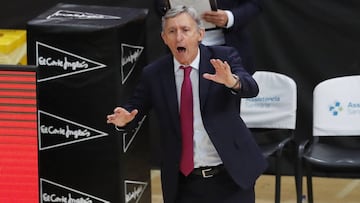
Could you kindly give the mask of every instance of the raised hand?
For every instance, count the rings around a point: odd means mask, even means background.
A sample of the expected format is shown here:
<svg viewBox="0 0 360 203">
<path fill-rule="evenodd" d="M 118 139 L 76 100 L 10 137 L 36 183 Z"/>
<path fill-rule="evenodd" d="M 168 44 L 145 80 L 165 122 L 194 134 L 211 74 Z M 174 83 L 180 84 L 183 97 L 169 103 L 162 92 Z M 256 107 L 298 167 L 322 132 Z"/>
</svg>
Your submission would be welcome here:
<svg viewBox="0 0 360 203">
<path fill-rule="evenodd" d="M 237 89 L 239 87 L 234 87 L 234 84 L 237 84 L 237 80 L 232 74 L 230 65 L 225 61 L 224 62 L 219 59 L 211 59 L 210 61 L 213 66 L 215 69 L 215 74 L 204 73 L 203 76 L 206 79 L 211 80 L 217 83 L 223 84 L 227 87 L 229 88 L 233 88 Z"/>
<path fill-rule="evenodd" d="M 134 119 L 138 112 L 138 110 L 134 109 L 133 111 L 129 112 L 125 109 L 121 107 L 117 107 L 114 109 L 114 113 L 107 116 L 107 123 L 111 123 L 119 127 L 123 127 Z"/>
</svg>

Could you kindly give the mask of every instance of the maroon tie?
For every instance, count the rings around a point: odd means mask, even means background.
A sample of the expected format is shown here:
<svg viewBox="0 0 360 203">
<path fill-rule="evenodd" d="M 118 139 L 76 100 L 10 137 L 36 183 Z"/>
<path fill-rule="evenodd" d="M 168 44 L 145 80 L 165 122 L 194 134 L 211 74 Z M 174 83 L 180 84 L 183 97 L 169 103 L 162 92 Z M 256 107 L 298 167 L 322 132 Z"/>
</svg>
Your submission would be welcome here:
<svg viewBox="0 0 360 203">
<path fill-rule="evenodd" d="M 182 151 L 180 165 L 180 171 L 186 176 L 190 174 L 194 167 L 193 154 L 193 102 L 192 89 L 190 77 L 190 73 L 192 69 L 191 65 L 186 67 L 182 66 L 180 68 L 184 70 L 184 78 L 181 89 L 180 110 L 180 119 L 182 138 Z"/>
</svg>

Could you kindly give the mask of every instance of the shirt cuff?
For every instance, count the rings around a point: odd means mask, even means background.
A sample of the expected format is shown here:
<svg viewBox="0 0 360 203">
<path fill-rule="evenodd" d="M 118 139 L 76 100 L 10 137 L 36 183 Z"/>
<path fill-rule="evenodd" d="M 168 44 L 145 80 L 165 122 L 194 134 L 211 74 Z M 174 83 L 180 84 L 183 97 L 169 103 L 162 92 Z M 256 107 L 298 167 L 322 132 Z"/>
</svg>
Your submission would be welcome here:
<svg viewBox="0 0 360 203">
<path fill-rule="evenodd" d="M 226 27 L 227 28 L 229 28 L 233 26 L 234 24 L 234 16 L 232 12 L 228 10 L 225 10 L 226 14 L 227 14 L 228 20 Z"/>
<path fill-rule="evenodd" d="M 126 130 L 124 128 L 116 126 L 117 125 L 114 125 L 116 130 L 117 131 L 124 132 Z"/>
</svg>

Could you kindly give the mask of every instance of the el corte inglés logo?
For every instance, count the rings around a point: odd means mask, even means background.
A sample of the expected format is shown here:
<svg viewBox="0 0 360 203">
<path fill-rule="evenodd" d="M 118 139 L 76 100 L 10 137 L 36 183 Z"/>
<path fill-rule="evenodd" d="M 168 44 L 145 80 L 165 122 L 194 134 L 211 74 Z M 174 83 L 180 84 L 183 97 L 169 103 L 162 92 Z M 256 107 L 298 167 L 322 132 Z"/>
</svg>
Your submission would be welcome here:
<svg viewBox="0 0 360 203">
<path fill-rule="evenodd" d="M 126 153 L 128 149 L 131 145 L 134 139 L 138 133 L 139 130 L 141 129 L 142 125 L 146 118 L 146 116 L 145 116 L 138 122 L 138 126 L 132 131 L 130 132 L 124 132 L 122 136 L 123 136 L 123 152 Z"/>
<path fill-rule="evenodd" d="M 122 84 L 124 84 L 130 75 L 133 71 L 143 51 L 144 47 L 140 46 L 131 45 L 123 43 L 121 45 L 121 68 Z"/>
<path fill-rule="evenodd" d="M 76 143 L 105 136 L 108 136 L 108 134 L 95 129 L 67 119 L 49 113 L 44 111 L 39 110 L 38 113 L 39 122 L 38 126 L 39 142 L 39 149 L 44 150 L 52 148 L 59 147 Z"/>
<path fill-rule="evenodd" d="M 147 182 L 125 180 L 124 184 L 125 194 L 125 202 L 128 203 L 138 203 L 141 198 L 148 184 Z"/>
<path fill-rule="evenodd" d="M 55 79 L 72 75 L 94 70 L 107 67 L 106 65 L 83 57 L 61 49 L 40 42 L 36 42 L 36 60 L 37 58 L 36 64 L 39 68 L 46 69 L 46 71 L 42 71 L 37 82 L 41 82 Z"/>
<path fill-rule="evenodd" d="M 118 16 L 114 16 L 99 14 L 91 13 L 87 12 L 83 12 L 66 10 L 59 10 L 54 13 L 46 17 L 48 18 L 45 19 L 69 19 L 88 20 L 92 20 L 113 19 L 120 19 L 122 18 Z"/>
<path fill-rule="evenodd" d="M 53 202 L 60 203 L 110 203 L 110 202 L 94 196 L 74 189 L 60 184 L 52 181 L 41 178 L 40 181 L 41 199 L 41 203 L 55 203 Z"/>
</svg>

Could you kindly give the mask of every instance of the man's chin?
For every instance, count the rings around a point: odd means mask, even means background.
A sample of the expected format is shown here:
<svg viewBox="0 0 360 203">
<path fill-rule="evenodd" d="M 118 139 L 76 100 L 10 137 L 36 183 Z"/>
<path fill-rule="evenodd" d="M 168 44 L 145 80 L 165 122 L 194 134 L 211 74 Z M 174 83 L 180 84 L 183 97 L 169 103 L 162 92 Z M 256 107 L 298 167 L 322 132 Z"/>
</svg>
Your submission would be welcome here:
<svg viewBox="0 0 360 203">
<path fill-rule="evenodd" d="M 183 56 L 176 55 L 175 58 L 180 64 L 187 65 L 189 64 L 187 57 Z"/>
</svg>

